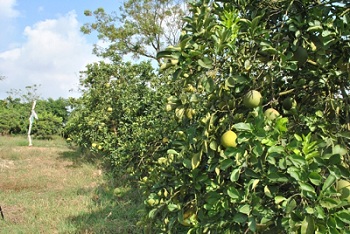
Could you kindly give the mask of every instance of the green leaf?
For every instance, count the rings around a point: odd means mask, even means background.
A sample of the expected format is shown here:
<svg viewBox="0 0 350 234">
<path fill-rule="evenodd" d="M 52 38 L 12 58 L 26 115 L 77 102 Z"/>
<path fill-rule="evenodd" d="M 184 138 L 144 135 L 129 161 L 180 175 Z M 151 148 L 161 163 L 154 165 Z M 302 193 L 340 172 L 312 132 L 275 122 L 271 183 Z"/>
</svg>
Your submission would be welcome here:
<svg viewBox="0 0 350 234">
<path fill-rule="evenodd" d="M 240 173 L 240 169 L 238 168 L 236 169 L 234 169 L 231 173 L 230 180 L 233 182 L 237 181 L 239 179 Z"/>
<path fill-rule="evenodd" d="M 213 68 L 212 61 L 208 58 L 203 58 L 203 60 L 201 59 L 198 60 L 198 64 L 202 67 L 204 68 L 211 69 Z"/>
<path fill-rule="evenodd" d="M 299 135 L 295 134 L 294 135 L 295 139 L 300 142 L 302 141 L 302 139 Z"/>
<path fill-rule="evenodd" d="M 278 204 L 286 200 L 286 198 L 282 196 L 277 196 L 274 198 L 275 204 Z"/>
<path fill-rule="evenodd" d="M 169 211 L 179 210 L 180 208 L 180 206 L 178 204 L 170 203 L 167 205 Z"/>
<path fill-rule="evenodd" d="M 302 190 L 313 193 L 315 193 L 315 191 L 314 187 L 309 184 L 305 183 L 299 182 L 299 184 Z"/>
<path fill-rule="evenodd" d="M 248 225 L 250 230 L 254 232 L 256 231 L 256 221 L 254 217 L 249 217 Z"/>
<path fill-rule="evenodd" d="M 268 153 L 277 153 L 279 154 L 284 152 L 284 147 L 280 146 L 272 146 L 268 149 Z"/>
<path fill-rule="evenodd" d="M 279 51 L 272 47 L 264 47 L 263 49 L 262 47 L 262 52 L 272 55 L 276 55 L 280 52 Z"/>
<path fill-rule="evenodd" d="M 333 148 L 332 153 L 334 154 L 338 154 L 342 156 L 346 155 L 347 154 L 347 150 L 339 145 L 335 145 Z"/>
<path fill-rule="evenodd" d="M 305 217 L 301 225 L 301 234 L 314 234 L 315 232 L 315 226 L 314 221 L 312 216 L 309 215 Z"/>
<path fill-rule="evenodd" d="M 251 131 L 252 129 L 252 128 L 251 124 L 247 123 L 239 122 L 241 123 L 238 123 L 232 126 L 238 131 Z"/>
<path fill-rule="evenodd" d="M 174 59 L 179 59 L 181 54 L 179 53 L 174 53 L 173 51 L 165 50 L 166 51 L 161 51 L 157 53 L 157 59 L 165 58 Z"/>
<path fill-rule="evenodd" d="M 252 188 L 250 189 L 254 190 L 260 181 L 260 179 L 254 179 L 252 184 Z"/>
<path fill-rule="evenodd" d="M 226 159 L 220 163 L 220 169 L 225 170 L 234 164 L 234 160 L 230 159 Z"/>
<path fill-rule="evenodd" d="M 249 215 L 251 210 L 251 207 L 247 204 L 240 206 L 238 209 L 239 212 L 244 214 Z"/>
<path fill-rule="evenodd" d="M 323 30 L 323 27 L 319 25 L 315 25 L 317 26 L 312 26 L 307 29 L 308 32 L 321 31 Z"/>
<path fill-rule="evenodd" d="M 191 161 L 191 160 L 186 158 L 183 160 L 183 164 L 185 168 L 190 169 L 192 168 Z"/>
<path fill-rule="evenodd" d="M 232 186 L 233 187 L 228 188 L 227 193 L 232 199 L 238 199 L 240 196 L 240 194 L 238 190 Z"/>
<path fill-rule="evenodd" d="M 332 209 L 336 207 L 338 207 L 339 203 L 338 201 L 331 198 L 326 197 L 324 198 L 320 201 L 320 205 L 324 208 L 328 209 Z"/>
<path fill-rule="evenodd" d="M 167 154 L 170 154 L 179 155 L 179 154 L 176 150 L 172 149 L 168 149 L 170 150 L 167 150 Z"/>
<path fill-rule="evenodd" d="M 264 187 L 264 194 L 268 197 L 272 198 L 273 197 L 270 190 L 267 185 Z"/>
<path fill-rule="evenodd" d="M 193 169 L 197 168 L 199 166 L 201 159 L 202 154 L 200 153 L 197 153 L 193 154 L 191 162 L 192 168 Z"/>
<path fill-rule="evenodd" d="M 237 223 L 245 223 L 247 219 L 247 215 L 240 213 L 236 213 L 233 218 L 233 221 Z"/>
<path fill-rule="evenodd" d="M 322 177 L 318 174 L 320 173 L 315 172 L 311 172 L 309 175 L 309 179 L 312 184 L 317 185 L 317 186 L 321 184 L 322 180 Z"/>
<path fill-rule="evenodd" d="M 304 158 L 301 156 L 294 154 L 293 154 L 288 157 L 289 161 L 293 163 L 296 167 L 298 167 L 302 166 L 306 164 L 306 162 L 305 158 Z"/>
<path fill-rule="evenodd" d="M 341 156 L 342 155 L 336 154 L 334 155 L 332 155 L 328 160 L 329 165 L 337 165 L 341 164 L 342 159 Z"/>
<path fill-rule="evenodd" d="M 350 224 L 350 214 L 349 210 L 344 210 L 337 212 L 336 215 L 341 221 L 347 224 Z"/>
<path fill-rule="evenodd" d="M 322 192 L 323 192 L 327 189 L 333 185 L 336 179 L 336 177 L 334 175 L 330 174 L 325 181 L 322 187 Z"/>
<path fill-rule="evenodd" d="M 292 212 L 295 208 L 297 205 L 296 201 L 293 199 L 292 199 L 288 200 L 288 201 L 285 208 L 286 210 L 286 212 L 287 214 Z"/>
<path fill-rule="evenodd" d="M 216 151 L 218 147 L 218 145 L 216 141 L 211 141 L 209 145 L 210 149 L 213 149 L 211 150 Z"/>
<path fill-rule="evenodd" d="M 276 121 L 276 126 L 278 130 L 282 132 L 286 132 L 288 130 L 287 126 L 288 120 L 288 118 L 284 117 L 282 118 L 278 118 Z"/>
</svg>

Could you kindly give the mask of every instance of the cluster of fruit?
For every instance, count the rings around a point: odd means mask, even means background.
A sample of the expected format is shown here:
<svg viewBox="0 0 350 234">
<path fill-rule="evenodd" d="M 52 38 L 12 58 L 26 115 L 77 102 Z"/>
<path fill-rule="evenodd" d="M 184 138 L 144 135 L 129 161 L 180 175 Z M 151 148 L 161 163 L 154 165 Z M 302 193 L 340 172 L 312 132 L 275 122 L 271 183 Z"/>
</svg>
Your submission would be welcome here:
<svg viewBox="0 0 350 234">
<path fill-rule="evenodd" d="M 248 108 L 254 108 L 259 106 L 262 102 L 263 98 L 260 92 L 255 90 L 252 90 L 245 94 L 243 98 L 243 104 Z M 222 135 L 221 140 L 221 145 L 226 148 L 231 147 L 236 147 L 237 143 L 236 142 L 237 137 L 236 133 L 231 130 L 228 130 Z M 272 121 L 273 120 L 274 120 L 281 115 L 280 114 L 276 109 L 272 108 L 269 108 L 265 110 L 264 114 L 266 118 Z M 288 111 L 289 110 L 296 107 L 296 102 L 293 98 L 289 97 L 283 100 L 283 108 Z"/>
</svg>

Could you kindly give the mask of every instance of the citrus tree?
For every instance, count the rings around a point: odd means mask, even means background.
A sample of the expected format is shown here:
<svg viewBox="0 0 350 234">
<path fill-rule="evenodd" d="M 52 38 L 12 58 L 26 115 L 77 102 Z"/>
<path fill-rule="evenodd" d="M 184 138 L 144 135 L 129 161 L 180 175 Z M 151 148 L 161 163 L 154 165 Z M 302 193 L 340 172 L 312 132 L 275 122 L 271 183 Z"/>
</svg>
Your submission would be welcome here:
<svg viewBox="0 0 350 234">
<path fill-rule="evenodd" d="M 182 86 L 181 90 L 168 98 L 167 110 L 174 111 L 174 118 L 179 122 L 175 137 L 170 140 L 169 148 L 141 182 L 147 196 L 145 203 L 148 207 L 148 215 L 145 219 L 149 232 L 166 233 L 316 233 L 340 233 L 349 229 L 350 219 L 348 189 L 345 185 L 349 179 L 349 99 L 348 94 L 350 85 L 349 74 L 349 12 L 347 2 L 335 1 L 214 1 L 202 0 L 190 5 L 191 15 L 183 19 L 186 23 L 178 45 L 169 47 L 157 55 L 164 63 L 163 68 L 176 66 L 173 75 L 174 83 Z"/>
<path fill-rule="evenodd" d="M 116 63 L 109 63 L 101 62 L 88 65 L 82 76 L 81 82 L 83 89 L 83 96 L 75 101 L 73 111 L 65 129 L 65 134 L 73 142 L 105 157 L 112 166 L 112 170 L 118 175 L 125 174 L 141 176 L 150 170 L 151 163 L 156 160 L 159 154 L 168 143 L 167 139 L 171 138 L 175 123 L 168 112 L 164 111 L 165 101 L 164 94 L 169 94 L 169 88 L 171 84 L 167 81 L 169 76 L 157 75 L 149 62 L 143 62 L 138 65 L 120 61 Z"/>
</svg>

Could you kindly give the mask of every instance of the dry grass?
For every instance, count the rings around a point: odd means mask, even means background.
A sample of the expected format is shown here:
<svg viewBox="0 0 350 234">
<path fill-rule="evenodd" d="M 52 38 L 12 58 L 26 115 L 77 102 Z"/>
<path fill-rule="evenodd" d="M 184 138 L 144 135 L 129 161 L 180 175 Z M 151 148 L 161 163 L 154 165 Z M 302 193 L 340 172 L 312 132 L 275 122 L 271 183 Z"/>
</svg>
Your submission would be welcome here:
<svg viewBox="0 0 350 234">
<path fill-rule="evenodd" d="M 77 152 L 68 148 L 64 141 L 59 139 L 49 143 L 45 141 L 37 142 L 37 146 L 29 147 L 25 145 L 25 138 L 17 137 L 0 137 L 0 204 L 2 208 L 5 220 L 0 220 L 0 234 L 11 233 L 126 233 L 121 228 L 119 232 L 112 232 L 115 224 L 126 221 L 119 217 L 109 220 L 105 218 L 119 208 L 109 201 L 111 197 L 104 201 L 99 198 L 105 196 L 100 191 L 105 183 L 100 169 L 92 158 L 83 157 Z M 121 204 L 122 208 L 127 206 L 126 201 Z M 105 226 L 110 226 L 110 229 L 105 229 Z M 109 188 L 102 191 L 108 192 Z M 129 222 L 123 225 L 131 225 Z"/>
</svg>

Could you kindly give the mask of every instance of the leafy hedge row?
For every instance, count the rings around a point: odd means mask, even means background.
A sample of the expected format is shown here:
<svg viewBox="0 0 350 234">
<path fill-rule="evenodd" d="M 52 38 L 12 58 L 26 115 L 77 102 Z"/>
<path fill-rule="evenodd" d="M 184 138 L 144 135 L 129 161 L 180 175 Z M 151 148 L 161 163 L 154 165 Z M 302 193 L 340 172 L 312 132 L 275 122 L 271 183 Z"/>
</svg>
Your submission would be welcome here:
<svg viewBox="0 0 350 234">
<path fill-rule="evenodd" d="M 350 231 L 349 189 L 340 189 L 339 184 L 349 180 L 350 101 L 348 95 L 350 88 L 349 73 L 350 41 L 350 19 L 347 2 L 283 1 L 215 1 L 201 0 L 189 5 L 190 15 L 184 19 L 186 24 L 181 35 L 179 44 L 171 46 L 158 54 L 158 59 L 164 62 L 158 73 L 149 63 L 133 64 L 123 62 L 115 57 L 111 63 L 102 62 L 89 65 L 82 77 L 83 97 L 76 102 L 75 110 L 67 125 L 66 134 L 79 145 L 100 153 L 111 162 L 117 175 L 130 174 L 139 179 L 140 186 L 144 193 L 146 214 L 142 223 L 147 233 L 341 233 Z M 249 90 L 258 90 L 263 96 L 262 104 L 254 108 L 248 106 L 242 101 Z M 221 137 L 228 129 L 237 133 L 237 146 L 225 148 L 221 144 Z M 269 107 L 280 113 L 274 118 L 267 118 L 264 113 Z"/>
</svg>

